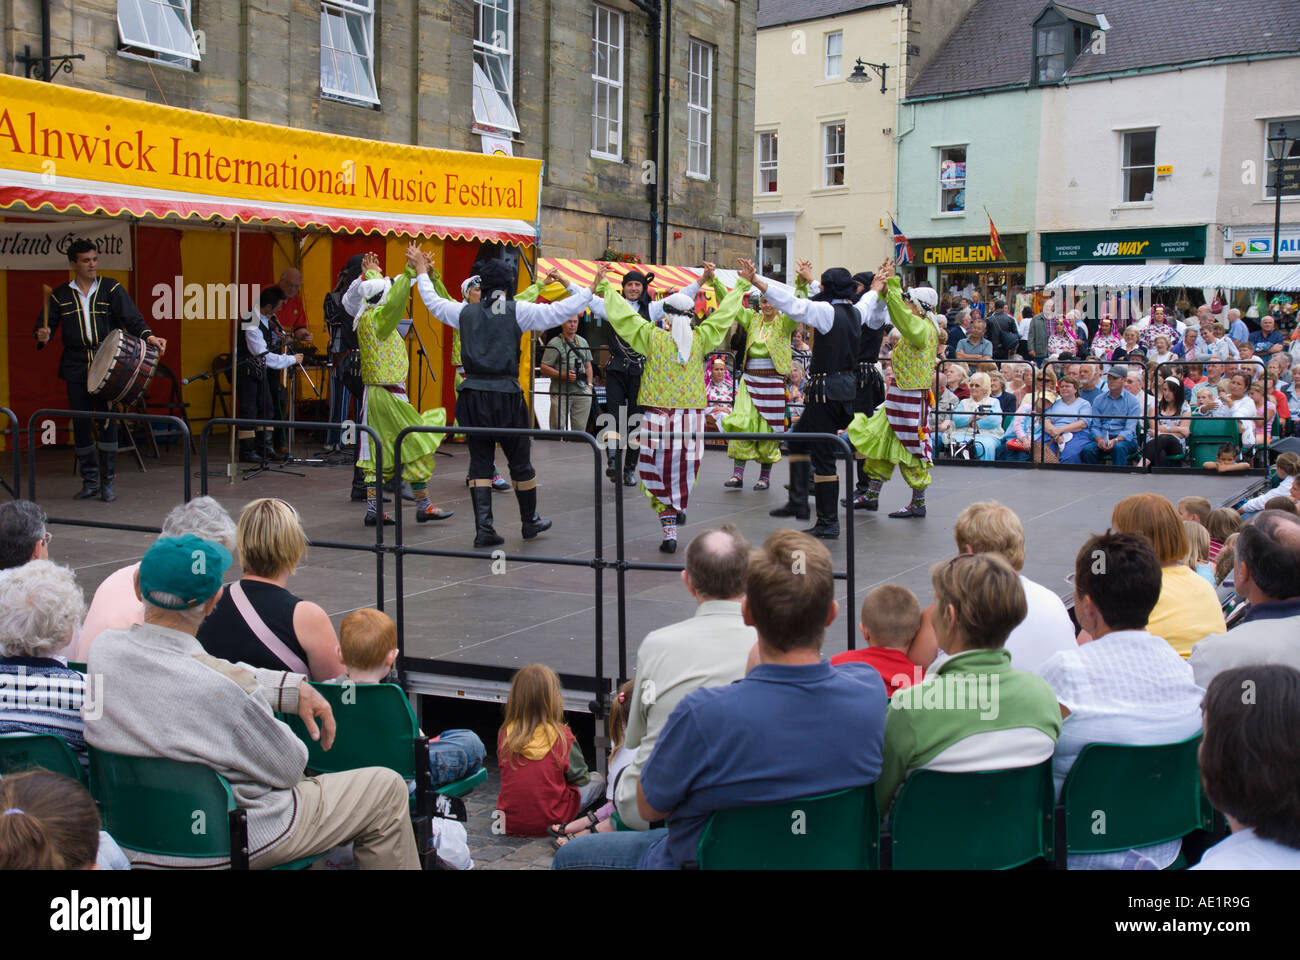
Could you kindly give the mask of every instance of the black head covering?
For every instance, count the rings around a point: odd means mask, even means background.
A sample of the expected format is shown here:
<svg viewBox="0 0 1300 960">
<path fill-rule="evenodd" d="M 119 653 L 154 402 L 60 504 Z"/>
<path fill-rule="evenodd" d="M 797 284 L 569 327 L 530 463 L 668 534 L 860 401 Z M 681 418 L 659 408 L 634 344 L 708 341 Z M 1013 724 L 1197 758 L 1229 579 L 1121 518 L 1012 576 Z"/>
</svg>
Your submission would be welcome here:
<svg viewBox="0 0 1300 960">
<path fill-rule="evenodd" d="M 346 291 L 357 278 L 361 276 L 364 254 L 356 254 L 348 260 L 340 271 L 338 283 L 336 289 L 340 291 Z"/>
<path fill-rule="evenodd" d="M 852 279 L 856 282 L 862 284 L 864 292 L 870 288 L 874 279 L 874 272 L 870 271 L 864 271 L 853 274 Z"/>
<path fill-rule="evenodd" d="M 837 267 L 828 269 L 822 273 L 820 282 L 821 288 L 818 294 L 809 299 L 820 301 L 854 299 L 855 288 L 853 276 L 844 268 Z"/>
<path fill-rule="evenodd" d="M 512 298 L 515 290 L 514 279 L 514 272 L 507 261 L 498 259 L 479 260 L 473 267 L 473 273 L 480 277 L 481 290 L 485 298 L 491 298 L 496 291 L 504 291 L 507 298 Z"/>
<path fill-rule="evenodd" d="M 655 276 L 653 273 L 642 273 L 641 271 L 633 269 L 628 271 L 624 276 L 621 283 L 625 285 L 629 282 L 641 282 L 644 287 L 648 289 Z"/>
</svg>

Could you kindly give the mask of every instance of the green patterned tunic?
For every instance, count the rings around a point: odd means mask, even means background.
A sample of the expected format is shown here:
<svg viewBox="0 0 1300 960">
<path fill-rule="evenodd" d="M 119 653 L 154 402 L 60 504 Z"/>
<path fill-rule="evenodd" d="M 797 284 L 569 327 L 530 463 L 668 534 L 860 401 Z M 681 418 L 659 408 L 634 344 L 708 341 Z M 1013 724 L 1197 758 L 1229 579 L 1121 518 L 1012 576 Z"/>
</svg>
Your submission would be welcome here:
<svg viewBox="0 0 1300 960">
<path fill-rule="evenodd" d="M 738 315 L 742 295 L 750 285 L 742 278 L 734 289 L 721 300 L 717 309 L 694 328 L 690 361 L 679 363 L 676 343 L 668 330 L 656 326 L 643 318 L 606 279 L 598 292 L 604 299 L 607 318 L 616 332 L 634 350 L 647 358 L 637 402 L 642 406 L 669 409 L 705 409 L 706 403 L 704 357 L 721 343 Z"/>
</svg>

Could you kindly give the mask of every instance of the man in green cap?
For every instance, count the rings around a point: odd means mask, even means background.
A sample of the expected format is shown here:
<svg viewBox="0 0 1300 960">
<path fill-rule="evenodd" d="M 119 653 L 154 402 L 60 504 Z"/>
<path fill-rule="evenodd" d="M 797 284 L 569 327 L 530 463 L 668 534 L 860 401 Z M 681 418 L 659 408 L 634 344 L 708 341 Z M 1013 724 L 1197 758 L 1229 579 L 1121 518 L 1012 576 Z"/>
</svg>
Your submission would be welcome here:
<svg viewBox="0 0 1300 960">
<path fill-rule="evenodd" d="M 307 748 L 274 713 L 297 713 L 310 733 L 328 750 L 334 739 L 335 723 L 330 707 L 304 676 L 235 664 L 208 655 L 194 638 L 198 627 L 217 602 L 232 555 L 223 546 L 189 534 L 158 539 L 144 555 L 134 581 L 144 605 L 144 623 L 101 633 L 89 653 L 88 672 L 101 678 L 102 709 L 86 713 L 86 740 L 94 748 L 120 754 L 203 763 L 227 778 L 239 806 L 247 812 L 249 865 L 258 870 L 325 852 L 336 845 L 352 842 L 358 869 L 419 869 L 419 860 L 409 816 L 407 786 L 396 771 L 375 767 L 305 778 Z M 142 851 L 127 851 L 133 862 L 141 866 L 229 866 L 227 857 L 206 861 L 158 856 Z"/>
</svg>

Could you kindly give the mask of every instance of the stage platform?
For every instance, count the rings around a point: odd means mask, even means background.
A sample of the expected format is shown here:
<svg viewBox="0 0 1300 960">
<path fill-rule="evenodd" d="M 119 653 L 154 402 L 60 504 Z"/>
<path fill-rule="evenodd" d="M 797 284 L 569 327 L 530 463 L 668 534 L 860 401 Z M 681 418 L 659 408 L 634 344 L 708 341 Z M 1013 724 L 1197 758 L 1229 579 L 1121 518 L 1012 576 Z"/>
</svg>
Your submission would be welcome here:
<svg viewBox="0 0 1300 960">
<path fill-rule="evenodd" d="M 545 662 L 564 676 L 568 708 L 586 711 L 595 671 L 595 572 L 589 567 L 493 560 L 406 556 L 403 583 L 405 638 L 411 692 L 489 700 L 503 700 L 511 672 L 528 662 Z M 914 589 L 924 605 L 931 600 L 930 565 L 954 555 L 953 523 L 964 506 L 975 500 L 996 499 L 1016 509 L 1028 535 L 1025 575 L 1067 597 L 1075 551 L 1089 534 L 1106 530 L 1114 502 L 1131 493 L 1156 490 L 1172 499 L 1199 493 L 1217 505 L 1245 488 L 1255 478 L 1183 473 L 1161 474 L 956 466 L 937 466 L 925 521 L 890 520 L 885 513 L 906 503 L 910 491 L 898 477 L 884 488 L 881 513 L 856 515 L 856 606 L 871 587 L 890 581 Z M 730 521 L 755 544 L 786 523 L 767 514 L 785 499 L 786 463 L 775 467 L 772 490 L 753 492 L 758 470 L 751 463 L 741 491 L 722 487 L 731 467 L 721 450 L 708 450 L 693 494 L 677 555 L 661 555 L 659 525 L 643 492 L 624 487 L 626 560 L 681 564 L 688 539 L 713 524 Z M 540 512 L 555 525 L 535 541 L 522 541 L 514 493 L 494 494 L 495 521 L 509 554 L 587 559 L 593 556 L 592 450 L 576 443 L 535 442 Z M 158 526 L 168 509 L 182 500 L 183 469 L 176 449 L 141 473 L 128 457 L 119 457 L 116 504 L 76 500 L 71 451 L 42 451 L 37 460 L 37 500 L 52 518 Z M 301 466 L 305 478 L 271 474 L 229 484 L 223 476 L 210 479 L 209 491 L 236 516 L 249 499 L 280 496 L 295 505 L 312 540 L 374 544 L 374 530 L 363 526 L 364 504 L 349 501 L 351 466 Z M 374 554 L 315 546 L 287 585 L 297 596 L 320 603 L 336 624 L 350 611 L 376 603 L 377 566 Z M 87 596 L 114 570 L 137 561 L 155 535 L 54 523 L 51 557 L 74 568 Z M 464 479 L 468 458 L 465 446 L 448 443 L 430 487 L 436 504 L 456 511 L 451 520 L 416 525 L 412 505 L 405 504 L 405 545 L 470 550 L 474 523 Z M 648 631 L 691 615 L 694 605 L 674 570 L 626 571 L 626 676 L 635 671 L 635 649 Z M 616 573 L 603 574 L 604 677 L 620 676 Z M 614 488 L 601 474 L 605 558 L 615 557 Z M 827 655 L 846 649 L 847 588 L 839 582 L 840 617 L 826 635 Z M 384 607 L 395 616 L 395 559 L 384 559 Z M 844 570 L 845 539 L 828 542 L 838 570 Z"/>
</svg>

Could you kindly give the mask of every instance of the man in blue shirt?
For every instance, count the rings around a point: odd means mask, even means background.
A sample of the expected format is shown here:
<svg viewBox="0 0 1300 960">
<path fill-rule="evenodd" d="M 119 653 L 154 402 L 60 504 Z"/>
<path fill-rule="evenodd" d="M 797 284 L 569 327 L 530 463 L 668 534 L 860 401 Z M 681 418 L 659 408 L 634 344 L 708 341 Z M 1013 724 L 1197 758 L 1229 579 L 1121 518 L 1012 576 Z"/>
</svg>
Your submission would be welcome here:
<svg viewBox="0 0 1300 960">
<path fill-rule="evenodd" d="M 1227 312 L 1227 332 L 1229 339 L 1238 344 L 1252 338 L 1247 324 L 1242 320 L 1240 310 L 1233 308 Z"/>
<path fill-rule="evenodd" d="M 1109 454 L 1117 466 L 1124 466 L 1136 452 L 1136 430 L 1143 412 L 1139 400 L 1124 389 L 1128 370 L 1123 364 L 1114 364 L 1107 373 L 1107 390 L 1092 401 L 1092 415 L 1089 430 L 1091 438 L 1079 452 L 1080 462 L 1092 464 L 1101 463 Z"/>
<path fill-rule="evenodd" d="M 1102 364 L 1097 361 L 1085 361 L 1080 364 L 1080 384 L 1079 395 L 1091 405 L 1106 389 L 1102 376 Z"/>
<path fill-rule="evenodd" d="M 1285 343 L 1282 333 L 1276 329 L 1276 319 L 1270 315 L 1266 315 L 1260 320 L 1261 326 L 1259 331 L 1251 335 L 1250 340 L 1257 356 L 1266 361 L 1269 355 L 1280 352 L 1284 349 Z"/>
<path fill-rule="evenodd" d="M 880 774 L 885 719 L 889 701 L 879 673 L 867 663 L 851 663 L 833 668 L 820 652 L 825 629 L 838 614 L 830 553 L 816 538 L 789 529 L 776 532 L 750 558 L 742 616 L 757 631 L 757 662 L 743 679 L 724 687 L 702 688 L 687 695 L 672 713 L 640 775 L 638 809 L 647 822 L 666 820 L 667 829 L 587 835 L 570 841 L 554 856 L 554 869 L 675 869 L 695 860 L 699 841 L 710 816 L 717 810 L 777 803 L 871 785 Z"/>
</svg>

